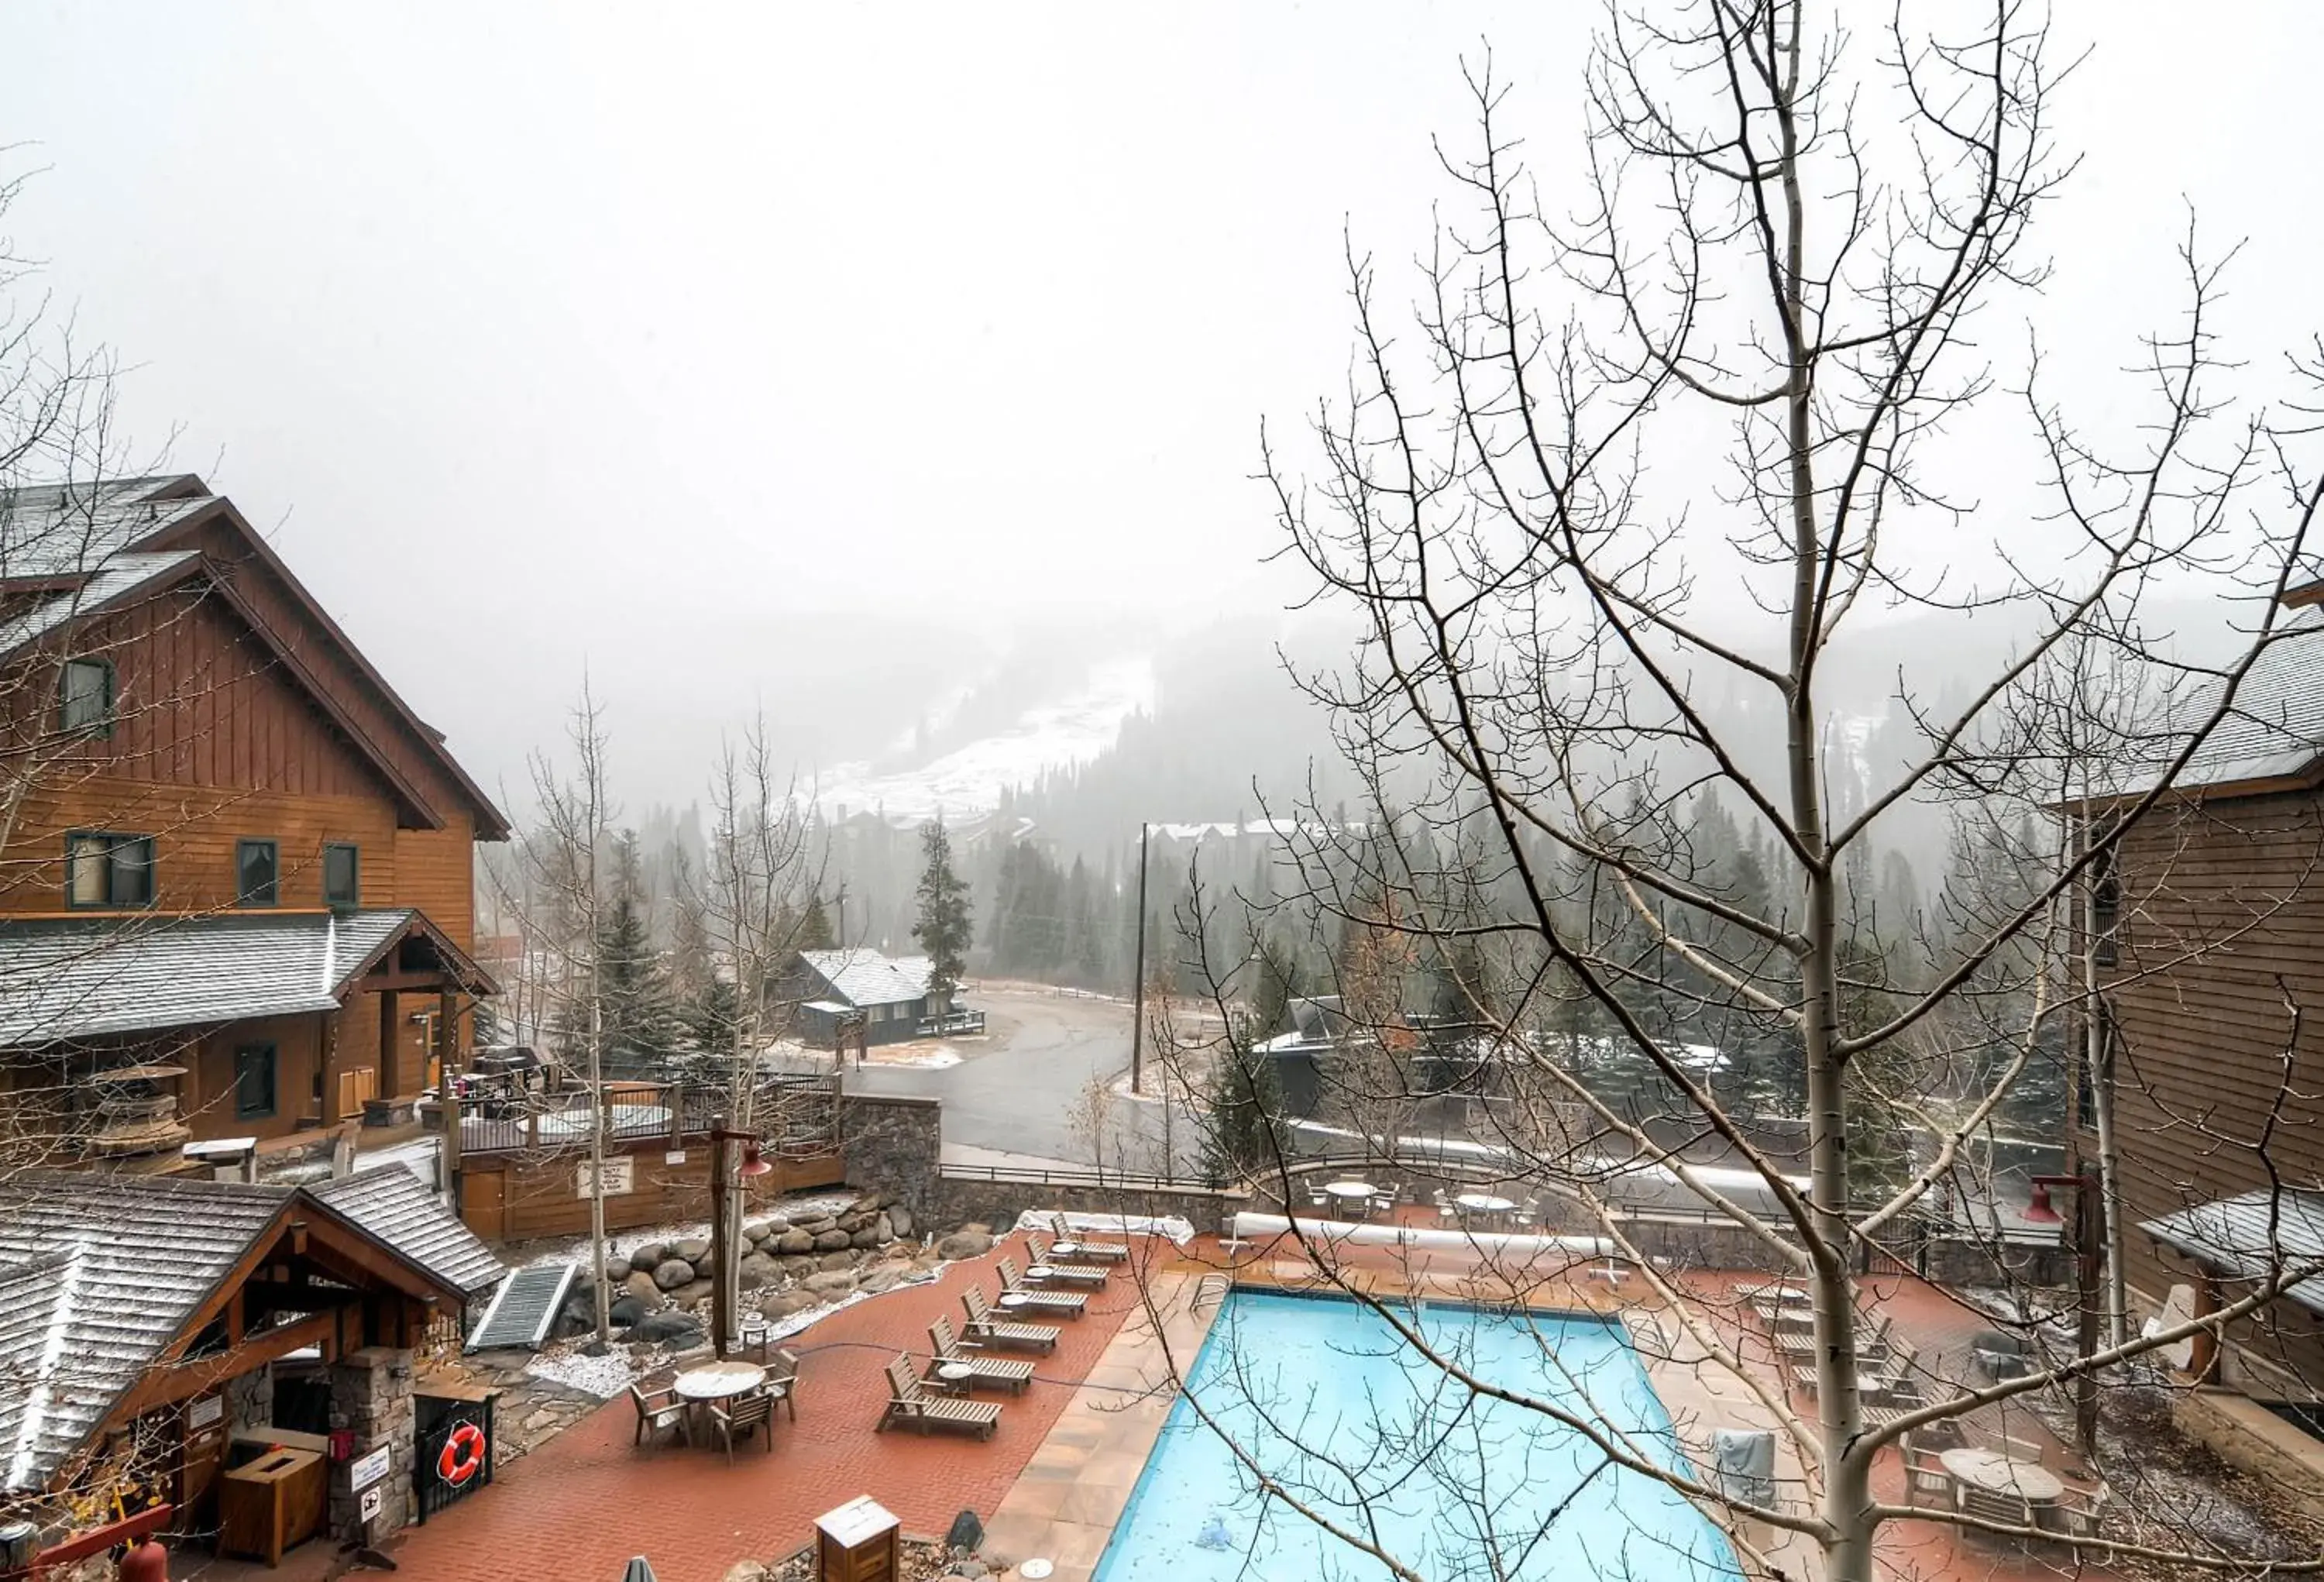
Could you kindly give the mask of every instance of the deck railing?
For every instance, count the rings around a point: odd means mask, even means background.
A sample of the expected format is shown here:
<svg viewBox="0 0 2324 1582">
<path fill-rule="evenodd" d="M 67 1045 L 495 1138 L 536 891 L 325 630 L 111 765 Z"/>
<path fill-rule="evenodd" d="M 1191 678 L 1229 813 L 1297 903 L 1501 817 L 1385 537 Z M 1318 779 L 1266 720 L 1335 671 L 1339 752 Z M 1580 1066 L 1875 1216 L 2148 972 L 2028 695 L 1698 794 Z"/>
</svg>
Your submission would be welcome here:
<svg viewBox="0 0 2324 1582">
<path fill-rule="evenodd" d="M 986 1013 L 981 1010 L 963 1010 L 938 1016 L 923 1018 L 918 1022 L 916 1032 L 918 1037 L 982 1034 L 986 1030 Z"/>
<path fill-rule="evenodd" d="M 595 1117 L 591 1094 L 586 1087 L 561 1093 L 476 1093 L 442 1102 L 438 1124 L 447 1132 L 456 1126 L 459 1150 L 463 1155 L 558 1152 L 587 1146 Z M 621 1081 L 605 1083 L 604 1120 L 607 1144 L 629 1148 L 660 1141 L 674 1150 L 706 1137 L 716 1116 L 737 1110 L 733 1093 L 722 1085 L 663 1081 Z M 835 1075 L 817 1074 L 767 1077 L 752 1096 L 752 1110 L 769 1152 L 788 1155 L 828 1152 L 835 1143 L 838 1087 Z"/>
</svg>

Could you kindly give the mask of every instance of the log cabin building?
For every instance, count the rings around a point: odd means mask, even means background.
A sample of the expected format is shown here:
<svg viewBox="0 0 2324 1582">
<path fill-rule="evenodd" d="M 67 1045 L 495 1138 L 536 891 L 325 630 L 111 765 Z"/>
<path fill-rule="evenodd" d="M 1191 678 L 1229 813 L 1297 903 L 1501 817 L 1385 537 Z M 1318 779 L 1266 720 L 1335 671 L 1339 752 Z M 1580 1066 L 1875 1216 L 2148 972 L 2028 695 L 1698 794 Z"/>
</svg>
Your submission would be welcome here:
<svg viewBox="0 0 2324 1582">
<path fill-rule="evenodd" d="M 2238 687 L 2230 708 L 2164 794 L 2093 869 L 2087 896 L 2105 1037 L 2097 1069 L 2079 1072 L 2068 1135 L 2073 1173 L 2098 1169 L 2099 1086 L 2113 1099 L 2127 1281 L 2135 1307 L 2153 1313 L 2178 1291 L 2183 1314 L 2210 1310 L 2254 1289 L 2250 1282 L 2324 1267 L 2324 580 L 2288 592 L 2289 616 Z M 2292 1420 L 2310 1419 L 2324 1391 L 2324 1278 L 2298 1282 L 2221 1353 L 2198 1345 L 2186 1359 L 2197 1374 L 2213 1374 Z"/>
<path fill-rule="evenodd" d="M 469 1038 L 469 1010 L 494 985 L 472 958 L 474 842 L 505 838 L 507 820 L 229 500 L 182 475 L 0 492 L 0 1132 L 60 1160 L 161 1159 L 186 1139 L 272 1138 L 362 1115 L 367 1101 L 418 1093 Z"/>
</svg>

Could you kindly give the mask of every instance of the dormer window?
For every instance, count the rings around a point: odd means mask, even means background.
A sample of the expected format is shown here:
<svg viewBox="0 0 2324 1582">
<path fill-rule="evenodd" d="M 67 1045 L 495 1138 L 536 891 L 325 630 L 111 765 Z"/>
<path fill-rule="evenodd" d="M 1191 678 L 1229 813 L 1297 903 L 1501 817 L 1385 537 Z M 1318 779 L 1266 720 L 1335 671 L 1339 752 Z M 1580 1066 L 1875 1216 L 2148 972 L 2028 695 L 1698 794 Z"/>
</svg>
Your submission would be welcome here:
<svg viewBox="0 0 2324 1582">
<path fill-rule="evenodd" d="M 100 658 L 66 659 L 61 667 L 60 702 L 60 728 L 69 734 L 110 736 L 115 717 L 115 669 L 110 661 Z"/>
</svg>

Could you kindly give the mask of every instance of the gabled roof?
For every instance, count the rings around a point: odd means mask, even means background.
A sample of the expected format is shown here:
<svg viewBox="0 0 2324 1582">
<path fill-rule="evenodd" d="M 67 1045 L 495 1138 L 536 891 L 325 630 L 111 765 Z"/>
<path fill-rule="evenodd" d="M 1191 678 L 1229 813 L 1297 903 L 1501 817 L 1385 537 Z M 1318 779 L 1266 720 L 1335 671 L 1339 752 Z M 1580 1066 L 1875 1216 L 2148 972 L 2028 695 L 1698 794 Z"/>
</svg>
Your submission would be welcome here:
<svg viewBox="0 0 2324 1582">
<path fill-rule="evenodd" d="M 290 1189 L 234 1183 L 41 1172 L 0 1184 L 0 1490 L 39 1489 L 99 1425 L 114 1401 L 135 1383 L 288 1204 Z"/>
<path fill-rule="evenodd" d="M 309 1188 L 309 1196 L 333 1208 L 376 1241 L 423 1266 L 465 1296 L 474 1297 L 498 1283 L 508 1272 L 501 1262 L 459 1218 L 447 1211 L 419 1177 L 401 1164 L 390 1163 Z"/>
<path fill-rule="evenodd" d="M 347 1205 L 315 1189 L 176 1178 L 32 1170 L 0 1182 L 0 1491 L 44 1488 L 186 1330 L 235 1270 L 267 1245 L 296 1204 L 306 1203 L 384 1248 L 417 1289 L 467 1295 L 427 1260 L 441 1256 L 449 1211 L 426 1199 L 433 1217 L 413 1213 L 399 1219 L 392 1240 L 366 1227 Z M 377 1189 L 337 1184 L 347 1198 L 362 1199 Z"/>
<path fill-rule="evenodd" d="M 0 933 L 0 1048 L 23 1048 L 147 1031 L 336 1009 L 360 977 L 407 937 L 424 937 L 464 992 L 494 993 L 490 977 L 414 909 L 398 908 L 335 913 L 223 912 L 185 917 L 108 914 L 12 921 Z"/>
<path fill-rule="evenodd" d="M 927 995 L 933 966 L 927 957 L 890 958 L 872 949 L 857 948 L 799 951 L 800 959 L 826 984 L 834 995 L 857 1008 L 922 999 Z"/>
<path fill-rule="evenodd" d="M 229 525 L 240 547 L 233 558 L 257 563 L 322 632 L 386 709 L 410 747 L 434 763 L 465 800 L 479 839 L 503 838 L 508 820 L 449 752 L 440 733 L 420 719 L 226 497 L 212 494 L 198 475 L 185 474 L 69 486 L 41 486 L 0 491 L 0 587 L 49 597 L 0 628 L 0 658 L 107 608 L 119 608 L 176 579 L 207 574 L 212 585 L 273 652 L 278 662 L 432 826 L 442 817 L 396 768 L 392 754 L 356 725 L 320 673 L 235 590 L 235 576 L 198 551 L 195 537 L 205 523 Z M 191 557 L 161 565 L 162 555 Z"/>
<path fill-rule="evenodd" d="M 2257 1281 L 2306 1270 L 2324 1270 L 2324 1190 L 2283 1189 L 2277 1193 L 2257 1190 L 2194 1207 L 2142 1224 L 2141 1228 L 2157 1241 L 2232 1279 Z M 2291 1284 L 2284 1294 L 2313 1311 L 2324 1314 L 2324 1272 Z"/>
</svg>

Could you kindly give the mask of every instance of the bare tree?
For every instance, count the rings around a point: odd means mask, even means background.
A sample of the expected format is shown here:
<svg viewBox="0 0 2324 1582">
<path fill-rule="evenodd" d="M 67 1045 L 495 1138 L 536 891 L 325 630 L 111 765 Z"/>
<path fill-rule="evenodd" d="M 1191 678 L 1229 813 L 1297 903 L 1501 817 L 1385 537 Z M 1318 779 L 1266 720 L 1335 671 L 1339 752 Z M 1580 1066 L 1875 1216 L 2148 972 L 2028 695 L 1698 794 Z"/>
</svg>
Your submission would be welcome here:
<svg viewBox="0 0 2324 1582">
<path fill-rule="evenodd" d="M 2199 750 L 2282 630 L 2276 613 L 2324 488 L 2277 409 L 2231 405 L 2211 324 L 2222 269 L 2186 240 L 2184 322 L 2145 341 L 2140 426 L 2119 442 L 2080 430 L 2047 394 L 2037 348 L 2004 365 L 1999 315 L 2036 302 L 2048 275 L 2031 227 L 2068 172 L 2046 118 L 2058 69 L 2042 13 L 2012 0 L 1923 24 L 1900 12 L 1870 47 L 1804 0 L 1697 0 L 1608 14 L 1588 68 L 1584 190 L 1574 218 L 1554 219 L 1521 163 L 1489 60 L 1473 70 L 1478 148 L 1443 162 L 1474 217 L 1446 226 L 1421 265 L 1415 334 L 1391 330 L 1370 260 L 1349 249 L 1358 349 L 1345 400 L 1318 412 L 1314 476 L 1265 451 L 1288 550 L 1363 631 L 1349 665 L 1296 678 L 1323 706 L 1373 804 L 1360 831 L 1309 808 L 1290 856 L 1302 884 L 1277 906 L 1367 939 L 1351 1006 L 1376 1057 L 1409 1019 L 1380 972 L 1382 933 L 1416 966 L 1461 978 L 1463 954 L 1487 956 L 1500 993 L 1469 995 L 1493 1084 L 1483 1123 L 1497 1178 L 1532 1193 L 1571 1242 L 1477 1239 L 1471 1293 L 1508 1304 L 1611 1252 L 1661 1304 L 1639 1346 L 1720 1383 L 1721 1400 L 1776 1432 L 1806 1498 L 1761 1501 L 1668 1457 L 1587 1388 L 1533 1388 L 1487 1374 L 1295 1217 L 1293 1230 L 1325 1276 L 1373 1307 L 1410 1366 L 1462 1402 L 1496 1402 L 1580 1438 L 1606 1466 L 1726 1511 L 1750 1567 L 1869 1579 L 1883 1524 L 1908 1517 L 2028 1540 L 2024 1523 L 1880 1499 L 1873 1464 L 1902 1439 L 2015 1410 L 2255 1313 L 2317 1268 L 2285 1253 L 2219 1312 L 2039 1358 L 2022 1374 L 1971 1383 L 1895 1357 L 1861 1272 L 1913 1226 L 1979 1196 L 1973 1146 L 2059 1039 L 2077 992 L 2057 969 L 2084 938 L 2077 898 Z M 2019 887 L 1964 911 L 1948 939 L 1874 928 L 1879 838 L 1895 824 L 1948 808 L 2017 842 Z M 2006 630 L 2006 655 L 1963 694 L 1899 669 L 1889 695 L 1911 737 L 1894 763 L 1862 762 L 1831 703 L 1867 626 L 1899 611 L 1923 618 L 1937 644 Z M 1809 1299 L 1808 1412 L 1726 1281 L 1683 1273 L 1636 1198 L 1643 1181 L 1680 1198 L 1724 1261 L 1781 1270 Z M 1265 1496 L 1408 1577 L 1422 1574 L 1379 1519 L 1396 1470 L 1337 1465 L 1317 1484 L 1243 1437 L 1235 1454 Z M 2130 1531 L 2046 1540 L 2208 1571 L 2324 1569 L 2316 1552 L 2256 1556 L 2168 1530 L 2168 1513 L 2143 1509 Z M 2139 609 L 2158 582 L 2246 611 L 2233 656 L 2198 665 L 2155 640 Z M 1797 1116 L 1772 1128 L 1689 1031 L 1718 1022 L 1796 1080 Z M 1995 437 L 2013 412 L 2037 513 L 1995 526 L 1974 491 L 2009 465 Z M 1768 858 L 1758 883 L 1689 834 L 1712 791 Z M 2108 810 L 2061 844 L 2049 813 L 2089 794 L 2080 769 L 2112 732 Z M 1504 1575 L 1535 1540 L 1474 1510 L 1476 1574 Z M 1377 1441 L 1444 1476 L 1434 1422 L 1378 1422 Z M 1269 1438 L 1328 1463 L 1329 1436 L 1258 1404 Z M 2113 711 L 2086 684 L 2112 664 L 2163 708 Z M 1195 1409 L 1233 1439 L 1239 1420 L 1194 1393 Z M 1296 1201 L 1287 1153 L 1268 1184 Z M 1868 1171 L 1862 1152 L 1913 1143 Z"/>
</svg>

